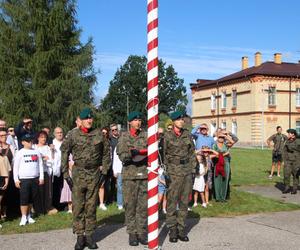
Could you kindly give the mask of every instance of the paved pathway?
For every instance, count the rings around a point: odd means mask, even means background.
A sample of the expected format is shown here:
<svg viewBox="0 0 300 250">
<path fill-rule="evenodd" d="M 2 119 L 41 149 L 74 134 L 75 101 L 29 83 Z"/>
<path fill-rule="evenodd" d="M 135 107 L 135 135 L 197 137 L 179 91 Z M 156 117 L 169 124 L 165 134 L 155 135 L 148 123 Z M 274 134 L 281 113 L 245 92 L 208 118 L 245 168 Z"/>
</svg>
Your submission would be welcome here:
<svg viewBox="0 0 300 250">
<path fill-rule="evenodd" d="M 299 250 L 300 242 L 300 211 L 295 211 L 291 212 L 283 212 L 232 217 L 233 218 L 205 218 L 198 220 L 189 218 L 188 223 L 190 242 L 185 243 L 181 242 L 175 244 L 168 243 L 167 229 L 163 225 L 160 235 L 160 241 L 162 245 L 162 249 L 179 249 L 192 250 L 196 249 L 233 250 L 242 250 L 246 249 L 261 250 L 278 250 L 286 249 L 293 250 Z M 70 229 L 65 230 L 51 231 L 50 232 L 0 236 L 0 249 L 42 250 L 51 249 L 64 250 L 73 249 L 75 238 Z M 144 249 L 144 246 L 133 247 L 129 247 L 127 243 L 128 237 L 122 225 L 107 225 L 98 228 L 96 236 L 100 249 L 110 250 L 117 249 L 123 250 Z"/>
</svg>

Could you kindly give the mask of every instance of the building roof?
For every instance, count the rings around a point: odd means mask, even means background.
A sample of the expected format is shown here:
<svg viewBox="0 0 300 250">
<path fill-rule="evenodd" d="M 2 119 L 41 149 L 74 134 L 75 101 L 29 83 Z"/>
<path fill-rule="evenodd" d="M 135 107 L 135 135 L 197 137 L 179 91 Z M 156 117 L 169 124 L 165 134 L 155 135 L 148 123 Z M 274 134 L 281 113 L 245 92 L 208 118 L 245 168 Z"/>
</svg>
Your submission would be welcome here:
<svg viewBox="0 0 300 250">
<path fill-rule="evenodd" d="M 226 82 L 238 79 L 241 79 L 246 77 L 258 75 L 284 77 L 296 77 L 296 78 L 300 77 L 300 63 L 289 63 L 283 62 L 279 64 L 272 62 L 268 62 L 263 63 L 259 66 L 254 66 L 237 72 L 224 77 L 220 78 L 216 80 L 197 80 L 197 83 L 194 83 L 190 84 L 191 88 L 195 88 L 213 85 L 217 84 L 221 84 Z"/>
</svg>

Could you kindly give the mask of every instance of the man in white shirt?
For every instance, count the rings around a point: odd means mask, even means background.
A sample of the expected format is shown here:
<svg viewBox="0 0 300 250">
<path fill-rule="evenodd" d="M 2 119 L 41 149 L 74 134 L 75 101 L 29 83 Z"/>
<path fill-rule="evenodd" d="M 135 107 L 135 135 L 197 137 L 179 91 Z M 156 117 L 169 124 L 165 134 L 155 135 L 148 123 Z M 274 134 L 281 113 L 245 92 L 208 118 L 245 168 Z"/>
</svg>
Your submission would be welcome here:
<svg viewBox="0 0 300 250">
<path fill-rule="evenodd" d="M 54 130 L 54 135 L 53 144 L 50 146 L 52 154 L 54 154 L 53 169 L 53 196 L 52 203 L 55 208 L 59 210 L 63 210 L 64 207 L 60 202 L 61 191 L 63 187 L 63 177 L 61 173 L 61 152 L 60 148 L 62 144 L 63 140 L 63 132 L 62 128 L 58 127 L 57 126 Z"/>
</svg>

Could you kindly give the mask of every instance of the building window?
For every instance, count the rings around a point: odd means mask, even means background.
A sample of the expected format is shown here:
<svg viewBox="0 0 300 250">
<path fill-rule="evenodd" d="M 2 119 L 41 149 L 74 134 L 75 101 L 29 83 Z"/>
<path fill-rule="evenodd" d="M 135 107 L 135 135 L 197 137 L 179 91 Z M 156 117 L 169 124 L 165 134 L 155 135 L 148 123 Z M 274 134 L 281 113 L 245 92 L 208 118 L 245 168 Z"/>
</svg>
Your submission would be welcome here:
<svg viewBox="0 0 300 250">
<path fill-rule="evenodd" d="M 269 87 L 268 92 L 268 105 L 271 106 L 275 106 L 276 104 L 276 88 L 274 87 Z"/>
<path fill-rule="evenodd" d="M 213 94 L 211 96 L 211 110 L 215 110 L 216 108 L 216 96 L 217 95 Z"/>
<path fill-rule="evenodd" d="M 226 122 L 222 122 L 221 124 L 221 128 L 226 130 Z"/>
<path fill-rule="evenodd" d="M 216 130 L 217 129 L 216 124 L 215 122 L 212 122 L 210 126 L 210 135 L 213 136 L 214 136 L 214 134 Z"/>
<path fill-rule="evenodd" d="M 300 133 L 300 121 L 296 121 L 296 130 L 299 135 Z"/>
<path fill-rule="evenodd" d="M 296 107 L 300 107 L 300 88 L 296 88 Z"/>
<path fill-rule="evenodd" d="M 238 91 L 234 90 L 232 92 L 232 107 L 235 108 L 237 107 L 237 92 Z"/>
<path fill-rule="evenodd" d="M 232 134 L 237 135 L 237 123 L 238 122 L 234 121 L 232 123 Z"/>
<path fill-rule="evenodd" d="M 223 91 L 221 94 L 221 107 L 222 109 L 226 109 L 227 104 L 226 91 Z"/>
</svg>

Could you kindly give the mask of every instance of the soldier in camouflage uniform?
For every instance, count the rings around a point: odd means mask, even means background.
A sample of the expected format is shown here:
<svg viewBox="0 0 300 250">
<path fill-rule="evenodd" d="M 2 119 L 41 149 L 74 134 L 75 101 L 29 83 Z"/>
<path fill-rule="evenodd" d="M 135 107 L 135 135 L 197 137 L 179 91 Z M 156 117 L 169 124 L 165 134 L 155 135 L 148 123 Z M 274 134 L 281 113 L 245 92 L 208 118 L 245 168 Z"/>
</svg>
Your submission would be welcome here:
<svg viewBox="0 0 300 250">
<path fill-rule="evenodd" d="M 293 178 L 293 188 L 291 192 L 291 194 L 296 194 L 299 182 L 298 175 L 297 176 L 299 169 L 300 165 L 299 161 L 300 151 L 300 140 L 298 137 L 297 139 L 297 134 L 296 130 L 292 129 L 288 129 L 287 131 L 288 135 L 288 139 L 285 143 L 283 147 L 284 172 L 284 182 L 285 188 L 282 193 L 288 193 L 290 189 L 290 177 L 292 174 Z"/>
<path fill-rule="evenodd" d="M 169 181 L 169 185 L 167 193 L 167 213 L 166 222 L 169 229 L 169 240 L 174 243 L 178 241 L 178 239 L 182 241 L 190 241 L 185 231 L 185 220 L 187 216 L 188 210 L 189 197 L 192 191 L 192 176 L 197 164 L 194 144 L 189 131 L 183 128 L 184 124 L 184 114 L 178 111 L 171 114 L 171 118 L 173 122 L 173 130 L 165 132 L 164 141 L 164 162 L 167 168 L 167 174 Z M 178 203 L 179 210 L 175 211 Z"/>
<path fill-rule="evenodd" d="M 117 145 L 117 153 L 123 164 L 122 173 L 122 183 L 124 203 L 125 213 L 125 221 L 127 228 L 127 232 L 129 235 L 129 245 L 136 246 L 140 243 L 147 246 L 147 134 L 141 130 L 142 116 L 141 112 L 133 111 L 128 116 L 128 121 L 130 125 L 130 131 L 122 134 Z"/>
<path fill-rule="evenodd" d="M 75 250 L 82 250 L 86 245 L 90 249 L 98 249 L 96 242 L 93 240 L 92 235 L 96 227 L 96 205 L 98 194 L 100 174 L 100 167 L 102 164 L 104 175 L 110 164 L 110 156 L 108 144 L 104 142 L 100 131 L 96 129 L 92 130 L 93 118 L 92 112 L 89 108 L 85 108 L 80 114 L 81 125 L 80 128 L 71 130 L 66 137 L 61 147 L 62 155 L 61 159 L 62 163 L 62 171 L 64 176 L 72 191 L 73 213 L 73 232 L 77 234 L 77 241 L 75 246 Z M 72 154 L 74 165 L 72 169 L 72 179 L 69 175 L 68 163 L 70 154 Z"/>
</svg>

